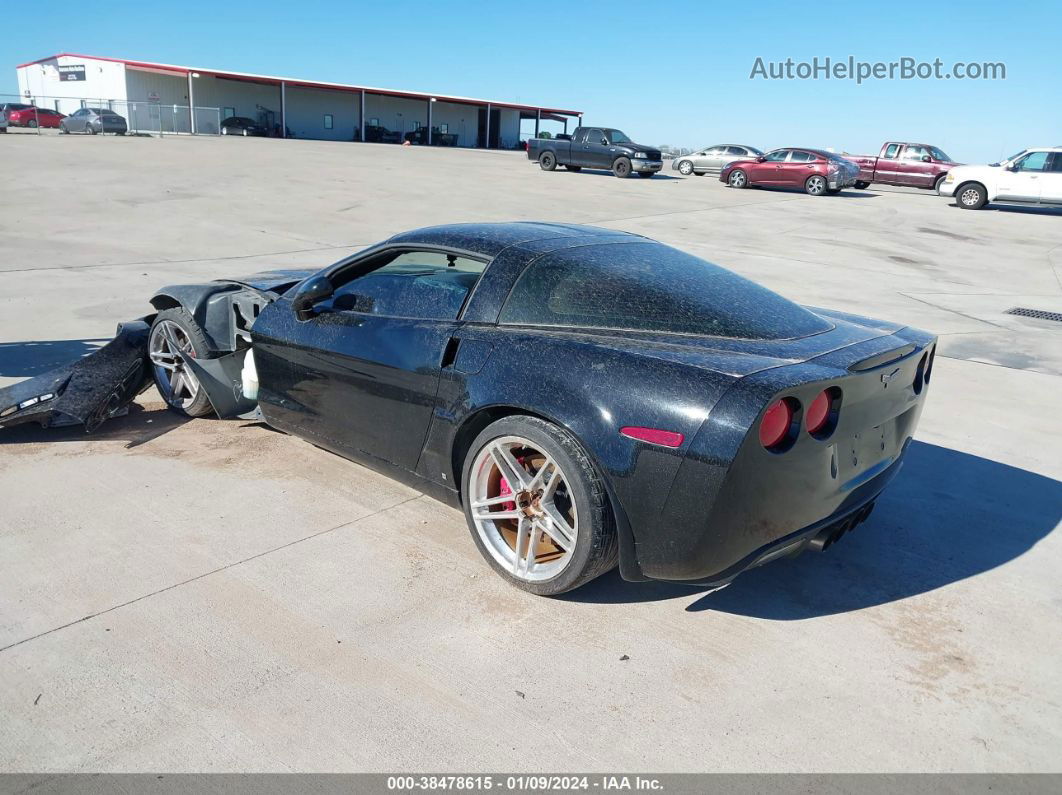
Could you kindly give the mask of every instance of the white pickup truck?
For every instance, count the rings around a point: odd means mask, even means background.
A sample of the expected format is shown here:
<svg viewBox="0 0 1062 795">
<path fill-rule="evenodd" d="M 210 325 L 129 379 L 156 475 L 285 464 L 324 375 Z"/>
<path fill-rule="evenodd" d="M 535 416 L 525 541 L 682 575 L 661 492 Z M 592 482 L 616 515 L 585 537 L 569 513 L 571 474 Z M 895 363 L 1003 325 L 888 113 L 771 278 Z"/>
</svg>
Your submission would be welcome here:
<svg viewBox="0 0 1062 795">
<path fill-rule="evenodd" d="M 987 165 L 963 165 L 951 168 L 938 190 L 941 196 L 954 196 L 959 207 L 967 209 L 980 209 L 990 202 L 1062 207 L 1062 147 L 1033 147 L 1022 151 L 998 163 Z"/>
</svg>

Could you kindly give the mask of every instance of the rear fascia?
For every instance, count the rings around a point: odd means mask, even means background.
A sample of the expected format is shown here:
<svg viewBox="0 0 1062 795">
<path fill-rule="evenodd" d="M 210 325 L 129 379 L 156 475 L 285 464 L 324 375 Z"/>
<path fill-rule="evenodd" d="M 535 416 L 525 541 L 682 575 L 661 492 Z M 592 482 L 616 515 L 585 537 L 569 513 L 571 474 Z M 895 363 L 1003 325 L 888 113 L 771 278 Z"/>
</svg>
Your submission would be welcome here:
<svg viewBox="0 0 1062 795">
<path fill-rule="evenodd" d="M 929 384 L 916 393 L 914 386 L 919 363 L 935 344 L 934 336 L 906 328 L 889 337 L 870 340 L 805 362 L 758 372 L 741 379 L 718 401 L 689 447 L 658 520 L 636 529 L 638 561 L 645 575 L 657 579 L 722 583 L 780 546 L 816 533 L 825 525 L 855 513 L 870 503 L 897 473 L 920 416 Z M 767 450 L 758 441 L 758 426 L 766 408 L 778 398 L 793 397 L 805 411 L 819 391 L 834 385 L 844 393 L 836 426 L 827 439 L 812 438 L 802 423 L 791 447 L 781 453 Z M 853 372 L 849 368 L 890 349 L 901 349 L 914 344 L 908 355 L 876 368 Z"/>
</svg>

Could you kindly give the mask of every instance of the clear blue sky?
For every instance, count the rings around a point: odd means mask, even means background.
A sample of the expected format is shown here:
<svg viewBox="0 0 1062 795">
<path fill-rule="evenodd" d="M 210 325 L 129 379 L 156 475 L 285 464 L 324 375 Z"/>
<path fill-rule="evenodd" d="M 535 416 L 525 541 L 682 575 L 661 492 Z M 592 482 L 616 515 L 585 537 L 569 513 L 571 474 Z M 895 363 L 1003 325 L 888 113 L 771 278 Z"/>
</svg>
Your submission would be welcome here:
<svg viewBox="0 0 1062 795">
<path fill-rule="evenodd" d="M 786 145 L 829 147 L 852 152 L 875 151 L 885 138 L 914 139 L 936 144 L 959 160 L 984 163 L 1028 145 L 1062 144 L 1062 2 L 884 2 L 880 3 L 688 2 L 588 2 L 581 0 L 509 0 L 505 2 L 300 0 L 182 0 L 172 3 L 69 0 L 13 1 L 5 4 L 0 93 L 16 92 L 15 64 L 63 51 L 509 100 L 585 110 L 587 122 L 620 127 L 643 143 L 697 146 L 724 141 L 745 142 L 764 148 Z M 770 81 L 748 79 L 755 59 L 805 61 L 814 56 L 887 62 L 909 56 L 921 61 L 1005 62 L 1006 80 L 881 80 L 859 84 L 840 80 Z"/>
</svg>

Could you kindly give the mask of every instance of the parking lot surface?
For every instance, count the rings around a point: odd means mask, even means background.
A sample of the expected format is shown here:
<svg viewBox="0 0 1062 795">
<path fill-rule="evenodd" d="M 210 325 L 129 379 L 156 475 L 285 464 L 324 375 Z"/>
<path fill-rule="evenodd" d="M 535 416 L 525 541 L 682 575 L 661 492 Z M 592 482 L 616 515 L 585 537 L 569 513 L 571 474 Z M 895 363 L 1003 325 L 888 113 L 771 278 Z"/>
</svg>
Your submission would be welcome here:
<svg viewBox="0 0 1062 795">
<path fill-rule="evenodd" d="M 521 154 L 263 139 L 164 139 L 8 135 L 0 140 L 6 185 L 0 197 L 0 384 L 12 383 L 91 350 L 113 333 L 116 322 L 144 315 L 156 287 L 289 266 L 322 266 L 398 231 L 444 222 L 538 219 L 592 224 L 642 233 L 717 262 L 803 303 L 899 320 L 941 335 L 935 375 L 909 461 L 867 522 L 830 550 L 757 568 L 716 594 L 667 583 L 624 583 L 615 572 L 561 599 L 539 599 L 505 585 L 478 555 L 459 512 L 302 441 L 244 421 L 184 420 L 165 410 L 154 389 L 102 430 L 17 428 L 0 430 L 0 764 L 4 771 L 614 771 L 1062 771 L 1062 734 L 1062 456 L 1062 325 L 1003 314 L 1014 306 L 1062 312 L 1062 212 L 1031 209 L 962 210 L 931 193 L 884 188 L 815 199 L 799 193 L 728 189 L 711 177 L 620 181 L 604 173 L 543 173 Z"/>
</svg>

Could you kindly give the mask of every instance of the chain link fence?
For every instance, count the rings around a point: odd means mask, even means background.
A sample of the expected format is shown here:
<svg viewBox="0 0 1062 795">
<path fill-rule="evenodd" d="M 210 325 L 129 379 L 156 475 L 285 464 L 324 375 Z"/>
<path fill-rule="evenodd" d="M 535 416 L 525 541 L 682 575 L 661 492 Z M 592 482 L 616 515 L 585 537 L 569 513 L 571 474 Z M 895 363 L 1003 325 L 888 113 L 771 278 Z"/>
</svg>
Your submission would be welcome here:
<svg viewBox="0 0 1062 795">
<path fill-rule="evenodd" d="M 87 108 L 106 118 L 104 124 L 91 127 L 96 132 L 121 132 L 121 125 L 113 116 L 124 122 L 124 134 L 161 136 L 179 134 L 220 135 L 221 112 L 219 108 L 163 104 L 159 102 L 52 96 L 22 96 L 10 94 L 0 94 L 0 132 L 36 135 L 91 132 L 85 121 L 86 114 L 80 112 Z"/>
</svg>

